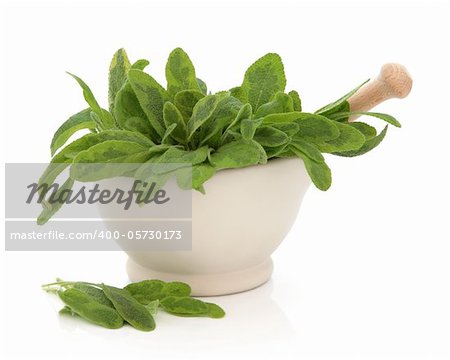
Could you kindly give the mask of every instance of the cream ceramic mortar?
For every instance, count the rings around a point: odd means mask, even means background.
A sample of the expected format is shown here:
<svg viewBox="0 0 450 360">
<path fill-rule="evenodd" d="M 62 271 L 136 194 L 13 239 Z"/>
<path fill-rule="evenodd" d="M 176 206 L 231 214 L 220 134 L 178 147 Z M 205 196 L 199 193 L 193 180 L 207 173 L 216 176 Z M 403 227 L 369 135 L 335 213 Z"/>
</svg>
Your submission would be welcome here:
<svg viewBox="0 0 450 360">
<path fill-rule="evenodd" d="M 195 296 L 204 296 L 222 295 L 248 290 L 263 284 L 270 278 L 273 266 L 271 256 L 290 230 L 297 216 L 303 197 L 311 182 L 302 161 L 297 158 L 271 160 L 266 164 L 237 169 L 220 171 L 205 184 L 206 195 L 192 191 L 192 251 L 151 252 L 147 251 L 128 251 L 129 258 L 127 268 L 130 279 L 136 281 L 147 279 L 176 280 L 189 283 Z M 348 100 L 352 111 L 366 111 L 387 99 L 405 97 L 411 89 L 412 81 L 405 68 L 397 64 L 388 64 L 383 66 L 380 76 L 363 87 Z M 104 218 L 109 218 L 107 207 L 100 209 Z M 123 232 L 127 232 L 126 223 L 123 223 Z M 114 225 L 115 229 L 120 228 L 120 223 Z"/>
</svg>

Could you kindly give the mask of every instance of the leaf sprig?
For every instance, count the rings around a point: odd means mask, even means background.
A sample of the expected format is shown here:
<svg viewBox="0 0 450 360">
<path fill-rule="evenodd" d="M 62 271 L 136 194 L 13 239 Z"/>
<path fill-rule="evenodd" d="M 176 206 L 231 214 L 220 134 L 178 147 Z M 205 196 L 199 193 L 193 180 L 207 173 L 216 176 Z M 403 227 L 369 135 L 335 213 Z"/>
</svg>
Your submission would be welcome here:
<svg viewBox="0 0 450 360">
<path fill-rule="evenodd" d="M 357 113 L 350 111 L 348 100 L 365 82 L 337 100 L 312 113 L 303 111 L 300 96 L 295 89 L 285 93 L 286 79 L 281 58 L 276 54 L 270 53 L 260 58 L 247 69 L 241 85 L 228 90 L 214 93 L 208 92 L 206 84 L 197 77 L 195 69 L 188 55 L 178 47 L 169 56 L 166 67 L 167 86 L 163 87 L 150 75 L 143 71 L 149 62 L 143 59 L 131 64 L 124 49 L 118 50 L 113 57 L 109 72 L 108 110 L 101 108 L 87 84 L 75 75 L 70 74 L 82 88 L 84 97 L 89 107 L 72 116 L 56 131 L 51 144 L 52 162 L 40 179 L 40 184 L 51 184 L 64 169 L 77 163 L 96 162 L 135 163 L 186 163 L 192 165 L 192 182 L 184 181 L 183 172 L 175 168 L 172 174 L 165 174 L 156 181 L 162 185 L 171 175 L 177 177 L 178 184 L 183 188 L 205 192 L 204 185 L 217 171 L 266 163 L 275 158 L 297 157 L 302 159 L 313 182 L 319 190 L 327 190 L 332 183 L 331 172 L 322 154 L 326 153 L 348 157 L 359 156 L 375 148 L 386 137 L 387 125 L 378 135 L 375 128 L 363 122 L 348 122 L 351 115 L 368 115 L 385 121 L 392 126 L 400 127 L 400 123 L 391 115 L 369 112 Z M 37 222 L 44 223 L 59 209 L 60 204 L 46 205 Z M 65 146 L 71 136 L 84 128 L 91 132 Z M 69 189 L 74 181 L 83 181 L 76 171 L 72 171 L 65 187 Z M 145 173 L 137 168 L 135 177 Z M 150 182 L 156 179 L 143 178 L 139 180 Z"/>
<path fill-rule="evenodd" d="M 123 288 L 119 288 L 109 285 L 84 282 L 71 282 L 58 279 L 55 283 L 46 284 L 41 287 L 46 291 L 57 294 L 65 306 L 58 312 L 62 315 L 76 316 L 94 324 L 111 329 L 121 328 L 126 323 L 141 331 L 153 331 L 156 326 L 154 318 L 159 309 L 176 316 L 189 317 L 200 317 L 221 318 L 225 316 L 224 310 L 218 305 L 202 301 L 191 297 L 191 288 L 188 284 L 181 282 L 166 282 L 159 280 L 146 280 L 129 284 Z"/>
</svg>

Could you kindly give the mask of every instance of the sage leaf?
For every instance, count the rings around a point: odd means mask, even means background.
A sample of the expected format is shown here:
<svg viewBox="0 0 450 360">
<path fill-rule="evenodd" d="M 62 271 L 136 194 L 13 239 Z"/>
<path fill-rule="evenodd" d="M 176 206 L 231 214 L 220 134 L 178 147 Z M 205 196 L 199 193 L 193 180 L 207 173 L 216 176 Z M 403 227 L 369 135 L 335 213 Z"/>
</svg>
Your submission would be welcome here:
<svg viewBox="0 0 450 360">
<path fill-rule="evenodd" d="M 272 124 L 271 127 L 279 130 L 283 132 L 289 137 L 291 137 L 298 133 L 299 129 L 299 125 L 296 123 L 275 123 L 277 124 Z"/>
<path fill-rule="evenodd" d="M 38 181 L 38 186 L 45 184 L 51 185 L 57 177 L 60 174 L 70 165 L 75 157 L 82 151 L 86 150 L 95 145 L 108 140 L 123 140 L 135 142 L 142 145 L 144 147 L 150 148 L 154 144 L 147 138 L 141 134 L 123 130 L 109 130 L 98 133 L 92 134 L 87 134 L 71 143 L 62 149 L 59 153 L 55 155 Z"/>
<path fill-rule="evenodd" d="M 259 59 L 249 67 L 245 74 L 243 82 L 239 90 L 239 96 L 236 97 L 244 103 L 246 102 L 250 103 L 254 111 L 257 111 L 260 106 L 270 101 L 273 95 L 279 91 L 284 92 L 286 81 L 283 64 L 278 54 L 270 53 Z"/>
<path fill-rule="evenodd" d="M 195 165 L 192 168 L 192 188 L 196 189 L 200 189 L 206 181 L 213 177 L 216 172 L 216 170 L 214 167 L 207 163 L 203 163 Z"/>
<path fill-rule="evenodd" d="M 143 111 L 130 83 L 127 81 L 124 85 L 118 92 L 115 97 L 114 114 L 117 123 L 119 127 L 126 130 L 138 132 L 148 137 L 154 142 L 158 142 L 161 138 L 154 128 L 153 128 L 144 111 Z"/>
<path fill-rule="evenodd" d="M 285 144 L 289 143 L 289 137 L 282 131 L 274 127 L 270 126 L 262 126 L 257 129 L 255 133 L 254 140 L 260 144 L 265 147 L 276 147 Z M 298 130 L 298 125 L 297 128 Z"/>
<path fill-rule="evenodd" d="M 105 130 L 110 129 L 114 127 L 114 121 L 110 113 L 104 110 L 100 107 L 91 90 L 88 86 L 82 79 L 75 75 L 68 72 L 69 75 L 75 79 L 83 90 L 83 95 L 86 101 L 94 113 L 98 116 L 101 122 L 100 130 Z"/>
<path fill-rule="evenodd" d="M 348 123 L 344 123 L 351 126 L 355 128 L 363 134 L 367 140 L 374 138 L 377 134 L 377 130 L 373 127 L 365 123 L 361 122 L 352 122 Z"/>
<path fill-rule="evenodd" d="M 374 112 L 356 112 L 350 111 L 348 112 L 343 112 L 335 113 L 330 116 L 331 119 L 338 121 L 342 119 L 346 119 L 350 116 L 357 115 L 364 115 L 378 118 L 396 127 L 401 127 L 401 125 L 393 116 L 386 114 Z"/>
<path fill-rule="evenodd" d="M 363 86 L 371 79 L 369 79 L 364 82 L 343 96 L 337 100 L 321 108 L 314 113 L 324 115 L 326 115 L 334 112 L 346 102 L 353 95 Z"/>
<path fill-rule="evenodd" d="M 86 129 L 93 130 L 96 128 L 95 124 L 90 116 L 91 111 L 90 107 L 72 116 L 61 125 L 55 133 L 52 140 L 51 145 L 51 155 L 53 156 L 58 149 L 66 143 L 66 142 L 73 134 L 82 129 Z"/>
<path fill-rule="evenodd" d="M 217 318 L 222 318 L 226 315 L 224 310 L 219 306 L 217 304 L 211 303 L 206 302 L 205 304 L 207 305 L 208 309 L 208 315 L 209 317 L 219 319 Z"/>
<path fill-rule="evenodd" d="M 192 115 L 188 122 L 187 126 L 188 124 L 189 139 L 191 138 L 195 131 L 211 117 L 219 102 L 219 97 L 216 95 L 208 95 L 197 102 L 193 109 Z"/>
<path fill-rule="evenodd" d="M 183 282 L 175 281 L 164 283 L 163 292 L 166 296 L 179 296 L 181 297 L 186 296 L 190 296 L 191 294 L 191 287 L 187 284 Z"/>
<path fill-rule="evenodd" d="M 167 128 L 173 124 L 176 124 L 176 129 L 175 127 L 170 136 L 180 144 L 186 143 L 188 135 L 187 131 L 187 127 L 182 115 L 173 103 L 169 102 L 165 102 L 163 110 L 163 114 L 164 122 Z"/>
<path fill-rule="evenodd" d="M 146 161 L 148 158 L 147 148 L 144 146 L 135 142 L 120 140 L 108 140 L 90 147 L 86 150 L 82 151 L 74 158 L 70 171 L 71 177 L 79 181 L 96 181 L 107 178 L 122 175 L 139 167 L 141 163 Z M 116 166 L 108 166 L 108 163 L 112 163 Z M 120 162 L 124 166 L 117 166 Z"/>
<path fill-rule="evenodd" d="M 105 294 L 113 304 L 116 310 L 122 318 L 135 328 L 142 331 L 150 331 L 154 330 L 156 326 L 153 317 L 144 305 L 140 304 L 128 291 L 111 286 L 108 286 L 102 283 L 102 289 Z"/>
<path fill-rule="evenodd" d="M 135 69 L 143 71 L 149 64 L 149 61 L 145 59 L 139 59 L 131 65 L 131 69 Z"/>
<path fill-rule="evenodd" d="M 337 127 L 339 128 L 340 134 L 337 138 L 327 141 L 322 141 L 312 142 L 323 152 L 330 153 L 346 151 L 357 150 L 362 147 L 366 140 L 365 136 L 358 130 L 353 126 L 342 123 L 336 122 Z"/>
<path fill-rule="evenodd" d="M 206 83 L 202 80 L 198 78 L 196 80 L 199 88 L 201 92 L 205 95 L 207 95 L 207 87 Z"/>
<path fill-rule="evenodd" d="M 167 312 L 174 315 L 185 317 L 199 317 L 197 316 L 216 318 L 221 318 L 225 316 L 225 313 L 222 308 L 215 304 L 203 302 L 203 301 L 189 297 L 178 297 L 173 296 L 162 299 L 160 302 L 161 307 Z"/>
<path fill-rule="evenodd" d="M 290 150 L 303 160 L 306 169 L 312 181 L 317 188 L 325 192 L 331 185 L 332 180 L 331 173 L 329 168 L 325 162 L 317 162 L 309 158 L 306 154 L 295 147 L 291 145 Z"/>
<path fill-rule="evenodd" d="M 161 144 L 172 144 L 171 137 L 171 135 L 175 129 L 176 129 L 177 125 L 176 123 L 172 123 L 171 125 L 167 127 L 164 135 L 161 141 Z"/>
<path fill-rule="evenodd" d="M 60 292 L 58 294 L 60 298 L 71 310 L 84 319 L 90 322 L 103 327 L 111 329 L 116 329 L 123 326 L 123 319 L 116 310 L 108 306 L 99 303 L 83 292 L 75 288 L 71 288 Z"/>
<path fill-rule="evenodd" d="M 195 74 L 195 70 L 193 65 L 187 54 L 180 48 L 175 48 L 169 56 L 166 67 L 166 71 L 167 87 L 169 95 L 173 98 L 178 91 L 189 90 L 201 91 Z"/>
<path fill-rule="evenodd" d="M 293 102 L 292 98 L 288 95 L 282 92 L 277 92 L 274 96 L 273 100 L 264 104 L 259 107 L 254 116 L 256 118 L 260 118 L 270 114 L 280 113 L 284 113 L 293 112 L 294 110 Z"/>
<path fill-rule="evenodd" d="M 165 89 L 159 84 L 149 75 L 139 70 L 131 69 L 128 73 L 128 78 L 139 102 L 151 125 L 161 138 L 164 136 L 165 130 L 163 119 L 163 106 L 166 101 L 169 101 L 169 97 Z"/>
<path fill-rule="evenodd" d="M 263 146 L 256 141 L 252 140 L 252 144 L 259 149 L 260 159 L 259 157 L 258 164 L 266 164 L 268 160 L 268 157 L 266 152 Z"/>
<path fill-rule="evenodd" d="M 207 163 L 201 163 L 188 168 L 179 169 L 176 174 L 177 183 L 180 188 L 185 190 L 194 189 L 202 189 L 203 184 L 208 180 L 214 175 L 216 171 L 214 167 Z"/>
<path fill-rule="evenodd" d="M 366 140 L 366 142 L 357 150 L 353 150 L 342 152 L 334 152 L 333 155 L 336 155 L 346 157 L 353 157 L 362 155 L 370 151 L 379 145 L 382 141 L 387 133 L 388 125 L 386 125 L 384 129 L 376 136 Z"/>
<path fill-rule="evenodd" d="M 220 144 L 221 137 L 223 129 L 235 120 L 235 119 L 243 105 L 239 100 L 226 93 L 226 95 L 220 99 L 217 106 L 209 120 L 202 127 L 200 134 L 201 141 L 199 146 L 207 144 L 215 148 Z"/>
<path fill-rule="evenodd" d="M 265 150 L 266 154 L 269 160 L 270 159 L 276 157 L 281 157 L 281 154 L 285 151 L 288 146 L 288 143 L 282 145 L 274 147 L 266 147 Z"/>
<path fill-rule="evenodd" d="M 69 177 L 59 188 L 55 193 L 50 196 L 57 201 L 50 202 L 47 200 L 42 200 L 43 209 L 39 215 L 37 219 L 37 224 L 42 225 L 46 223 L 62 206 L 69 196 L 69 192 L 72 188 L 75 180 Z"/>
<path fill-rule="evenodd" d="M 147 305 L 151 303 L 156 300 L 159 300 L 166 296 L 163 290 L 166 283 L 163 281 L 154 279 L 152 280 L 144 280 L 139 282 L 131 283 L 124 287 L 136 300 L 142 304 Z"/>
<path fill-rule="evenodd" d="M 161 169 L 155 169 L 155 173 L 159 173 L 163 172 L 172 171 L 179 168 L 180 164 L 184 164 L 193 165 L 199 164 L 203 162 L 207 159 L 209 152 L 207 145 L 192 151 L 187 151 L 174 147 L 170 147 L 167 151 L 160 155 L 158 159 L 158 163 L 163 164 L 168 164 Z"/>
<path fill-rule="evenodd" d="M 337 123 L 328 119 L 324 116 L 306 113 L 300 113 L 301 115 L 297 116 L 296 122 L 299 127 L 298 133 L 294 137 L 300 136 L 303 139 L 315 143 L 318 141 L 327 141 L 335 139 L 340 136 L 340 131 Z"/>
<path fill-rule="evenodd" d="M 247 103 L 247 104 L 243 105 L 240 109 L 236 116 L 227 127 L 223 133 L 221 137 L 221 143 L 225 143 L 224 142 L 229 134 L 230 131 L 235 127 L 240 126 L 241 121 L 245 119 L 250 119 L 252 115 L 252 109 L 251 105 Z"/>
<path fill-rule="evenodd" d="M 296 111 L 301 112 L 302 110 L 302 105 L 300 97 L 297 91 L 293 90 L 288 93 L 288 94 L 291 98 L 293 102 L 293 111 Z"/>
<path fill-rule="evenodd" d="M 177 93 L 174 98 L 174 103 L 177 108 L 182 113 L 183 117 L 186 121 L 189 120 L 192 115 L 193 109 L 199 100 L 205 97 L 203 93 L 193 90 L 185 90 Z"/>
<path fill-rule="evenodd" d="M 78 315 L 74 312 L 73 312 L 71 308 L 67 306 L 64 306 L 58 313 L 61 315 L 76 316 Z"/>
<path fill-rule="evenodd" d="M 125 50 L 122 48 L 117 51 L 114 55 L 111 62 L 109 70 L 109 86 L 108 95 L 109 111 L 113 114 L 115 102 L 115 98 L 117 93 L 122 87 L 125 83 L 127 79 L 127 74 L 131 66 L 131 65 Z"/>
<path fill-rule="evenodd" d="M 297 140 L 292 141 L 291 146 L 302 152 L 304 154 L 309 158 L 314 161 L 319 163 L 324 161 L 324 158 L 320 151 L 315 147 L 311 144 L 307 142 L 300 139 L 295 139 Z"/>
<path fill-rule="evenodd" d="M 165 298 L 160 301 L 161 307 L 167 312 L 174 315 L 183 316 L 204 316 L 208 315 L 210 311 L 209 308 L 203 301 L 189 297 L 184 297 L 170 296 Z"/>
<path fill-rule="evenodd" d="M 215 152 L 210 155 L 210 163 L 218 170 L 228 168 L 238 168 L 258 164 L 260 157 L 260 152 L 258 147 L 251 143 L 241 140 L 230 142 L 222 146 Z"/>
<path fill-rule="evenodd" d="M 149 313 L 153 316 L 155 316 L 157 314 L 159 306 L 159 300 L 153 300 L 155 301 L 151 301 L 149 304 L 145 305 L 145 307 Z"/>
<path fill-rule="evenodd" d="M 109 307 L 114 308 L 113 304 L 112 303 L 100 288 L 87 283 L 81 282 L 76 282 L 71 285 L 70 286 L 83 292 L 99 303 L 105 305 Z"/>
<path fill-rule="evenodd" d="M 261 119 L 245 119 L 241 121 L 240 131 L 244 139 L 248 140 L 252 140 L 258 127 L 262 124 L 263 118 L 259 118 Z"/>
</svg>

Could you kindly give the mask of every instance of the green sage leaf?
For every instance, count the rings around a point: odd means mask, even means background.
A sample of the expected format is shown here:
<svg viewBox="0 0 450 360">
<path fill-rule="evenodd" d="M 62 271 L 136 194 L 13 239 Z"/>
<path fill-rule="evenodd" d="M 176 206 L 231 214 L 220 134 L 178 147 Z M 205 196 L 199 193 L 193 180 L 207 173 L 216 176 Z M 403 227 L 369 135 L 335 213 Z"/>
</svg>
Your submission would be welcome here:
<svg viewBox="0 0 450 360">
<path fill-rule="evenodd" d="M 167 101 L 164 105 L 163 114 L 164 122 L 167 128 L 173 124 L 177 124 L 176 125 L 170 136 L 179 143 L 184 144 L 187 140 L 188 135 L 187 131 L 187 127 L 182 115 L 173 103 Z"/>
<path fill-rule="evenodd" d="M 58 149 L 66 143 L 66 142 L 73 134 L 82 129 L 86 129 L 93 130 L 96 128 L 94 121 L 90 117 L 91 110 L 92 109 L 88 108 L 72 116 L 61 125 L 55 133 L 52 140 L 51 145 L 51 155 L 53 156 Z"/>
<path fill-rule="evenodd" d="M 294 112 L 294 107 L 292 98 L 288 95 L 282 92 L 277 92 L 271 101 L 264 104 L 259 107 L 254 116 L 256 118 L 260 118 L 270 114 Z"/>
<path fill-rule="evenodd" d="M 219 97 L 216 95 L 208 95 L 197 102 L 193 109 L 192 115 L 187 124 L 189 133 L 189 140 L 196 130 L 200 127 L 211 117 L 219 102 Z"/>
<path fill-rule="evenodd" d="M 169 100 L 169 97 L 165 89 L 159 84 L 149 75 L 139 70 L 131 69 L 128 73 L 128 78 L 139 102 L 151 125 L 162 139 L 163 135 L 164 137 L 165 129 L 163 118 L 163 107 L 165 102 Z"/>
<path fill-rule="evenodd" d="M 122 87 L 125 83 L 127 79 L 127 74 L 131 66 L 131 65 L 125 50 L 122 48 L 117 51 L 114 55 L 111 62 L 109 70 L 109 89 L 108 93 L 109 111 L 113 114 L 115 102 L 115 98 L 117 93 Z"/>
<path fill-rule="evenodd" d="M 196 78 L 194 66 L 186 53 L 180 48 L 175 48 L 169 56 L 166 67 L 166 71 L 167 87 L 169 95 L 173 98 L 175 94 L 183 90 L 191 90 L 200 91 L 200 88 Z"/>
<path fill-rule="evenodd" d="M 293 111 L 296 111 L 301 112 L 302 110 L 302 105 L 300 97 L 297 91 L 293 90 L 288 93 L 288 94 L 291 98 L 293 102 Z"/>
<path fill-rule="evenodd" d="M 350 111 L 348 112 L 343 112 L 335 113 L 330 116 L 331 119 L 338 121 L 342 119 L 346 119 L 351 116 L 356 115 L 364 115 L 378 118 L 396 127 L 401 127 L 401 124 L 392 116 L 388 114 L 373 112 L 363 112 L 359 111 L 359 112 Z"/>
<path fill-rule="evenodd" d="M 102 284 L 102 289 L 105 294 L 113 304 L 116 310 L 122 318 L 135 328 L 142 331 L 150 331 L 154 330 L 156 326 L 153 317 L 144 305 L 140 304 L 128 291 L 114 287 Z"/>
<path fill-rule="evenodd" d="M 364 85 L 371 79 L 369 79 L 364 82 L 337 100 L 321 108 L 314 113 L 319 114 L 320 114 L 325 116 L 334 112 L 338 109 L 353 95 Z"/>
<path fill-rule="evenodd" d="M 238 99 L 239 99 L 244 103 L 250 103 L 254 111 L 257 111 L 260 106 L 270 101 L 273 95 L 279 91 L 284 92 L 286 81 L 283 64 L 278 54 L 270 53 L 259 59 L 249 67 L 245 74 L 243 84 L 240 86 Z"/>
<path fill-rule="evenodd" d="M 384 129 L 380 132 L 380 134 L 376 136 L 366 140 L 366 142 L 357 150 L 352 150 L 344 152 L 334 152 L 333 155 L 336 155 L 346 157 L 353 157 L 362 155 L 370 151 L 379 145 L 382 141 L 387 133 L 388 125 L 386 125 Z"/>
<path fill-rule="evenodd" d="M 59 292 L 58 294 L 60 298 L 71 310 L 84 319 L 90 322 L 103 327 L 111 329 L 116 329 L 123 326 L 123 319 L 116 310 L 108 306 L 99 303 L 83 292 L 74 288 Z"/>
<path fill-rule="evenodd" d="M 260 152 L 258 147 L 253 144 L 242 140 L 230 142 L 222 146 L 215 152 L 210 155 L 210 163 L 218 170 L 228 168 L 238 168 L 258 164 L 260 157 Z"/>
</svg>

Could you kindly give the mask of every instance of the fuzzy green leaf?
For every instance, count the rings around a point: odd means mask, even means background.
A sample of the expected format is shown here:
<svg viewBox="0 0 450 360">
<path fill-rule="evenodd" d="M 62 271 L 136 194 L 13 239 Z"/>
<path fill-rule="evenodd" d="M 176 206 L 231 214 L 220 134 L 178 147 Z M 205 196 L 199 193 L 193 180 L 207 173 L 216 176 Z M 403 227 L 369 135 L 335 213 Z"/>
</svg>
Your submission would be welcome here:
<svg viewBox="0 0 450 360">
<path fill-rule="evenodd" d="M 346 157 L 353 157 L 362 155 L 370 151 L 379 145 L 382 141 L 387 133 L 388 125 L 386 125 L 384 129 L 380 132 L 380 134 L 376 136 L 366 140 L 366 141 L 363 146 L 358 149 L 359 150 L 354 150 L 343 152 L 334 152 L 333 155 L 336 155 Z"/>
<path fill-rule="evenodd" d="M 196 78 L 194 66 L 186 53 L 180 48 L 175 48 L 169 56 L 166 67 L 167 90 L 172 99 L 178 91 L 189 90 L 201 91 Z"/>
<path fill-rule="evenodd" d="M 207 87 L 206 83 L 202 80 L 198 78 L 196 80 L 200 90 L 204 95 L 207 95 Z"/>
<path fill-rule="evenodd" d="M 131 69 L 128 73 L 128 78 L 139 102 L 151 125 L 162 139 L 163 135 L 164 137 L 165 129 L 163 118 L 163 107 L 165 102 L 169 101 L 169 97 L 165 89 L 159 84 L 149 75 L 139 70 Z"/>
<path fill-rule="evenodd" d="M 288 94 L 291 98 L 293 102 L 293 110 L 296 111 L 301 112 L 302 110 L 302 105 L 300 97 L 297 91 L 293 90 L 288 93 Z"/>
<path fill-rule="evenodd" d="M 254 138 L 255 142 L 256 141 L 260 144 L 265 147 L 276 147 L 288 143 L 289 137 L 282 131 L 275 128 L 271 126 L 262 126 L 257 129 Z"/>
<path fill-rule="evenodd" d="M 283 132 L 288 136 L 291 137 L 298 133 L 299 129 L 299 125 L 296 123 L 279 123 L 275 124 L 272 124 L 271 127 L 272 127 L 279 130 Z"/>
<path fill-rule="evenodd" d="M 123 319 L 116 310 L 97 302 L 88 295 L 77 289 L 73 288 L 57 293 L 60 298 L 71 310 L 84 319 L 90 322 L 103 327 L 111 329 L 116 329 L 123 326 Z"/>
<path fill-rule="evenodd" d="M 312 160 L 319 163 L 324 161 L 324 158 L 320 151 L 313 145 L 307 142 L 300 139 L 297 139 L 291 142 L 291 148 L 293 147 L 300 151 Z"/>
<path fill-rule="evenodd" d="M 193 109 L 199 100 L 205 97 L 203 93 L 193 90 L 185 90 L 177 93 L 174 98 L 174 104 L 179 110 L 182 114 L 185 121 L 188 121 L 192 115 Z"/>
<path fill-rule="evenodd" d="M 337 121 L 348 118 L 349 116 L 358 115 L 364 115 L 373 117 L 378 118 L 396 127 L 401 127 L 401 125 L 393 116 L 386 114 L 382 113 L 370 112 L 363 112 L 359 111 L 355 112 L 351 111 L 349 112 L 343 112 L 335 113 L 332 115 L 330 115 L 330 118 Z"/>
<path fill-rule="evenodd" d="M 220 100 L 219 96 L 215 95 L 208 95 L 197 102 L 193 109 L 192 115 L 188 122 L 188 126 L 189 138 L 191 138 L 195 131 L 200 127 L 211 117 L 217 106 Z"/>
<path fill-rule="evenodd" d="M 127 79 L 127 74 L 131 66 L 131 65 L 125 50 L 120 48 L 114 55 L 111 62 L 109 70 L 109 89 L 108 93 L 109 111 L 113 114 L 115 102 L 115 98 L 117 93 L 122 87 L 125 83 Z"/>
<path fill-rule="evenodd" d="M 221 143 L 224 143 L 231 130 L 235 127 L 241 126 L 240 125 L 241 121 L 245 119 L 250 119 L 252 115 L 252 109 L 251 105 L 247 103 L 243 106 L 240 109 L 236 116 L 227 127 L 223 133 L 221 139 Z"/>
<path fill-rule="evenodd" d="M 132 296 L 128 291 L 114 287 L 102 284 L 102 288 L 105 294 L 113 304 L 116 310 L 122 318 L 135 328 L 142 331 L 150 331 L 154 330 L 156 326 L 153 317 L 147 309 L 135 299 Z"/>
<path fill-rule="evenodd" d="M 105 130 L 114 128 L 114 120 L 110 113 L 100 107 L 91 90 L 88 86 L 82 79 L 75 75 L 68 72 L 68 74 L 74 78 L 79 84 L 83 91 L 83 95 L 86 101 L 92 110 L 98 117 L 101 123 L 100 126 L 100 130 Z"/>
<path fill-rule="evenodd" d="M 270 114 L 283 113 L 293 112 L 294 110 L 293 102 L 292 98 L 288 95 L 281 92 L 277 92 L 274 96 L 273 100 L 260 106 L 256 112 L 254 116 L 256 118 L 260 118 Z"/>
<path fill-rule="evenodd" d="M 138 99 L 130 83 L 127 81 L 124 86 L 120 89 L 115 98 L 114 115 L 117 123 L 119 127 L 126 130 L 139 132 L 149 137 L 152 141 L 156 142 L 160 141 L 161 137 L 152 126 L 145 113 L 142 109 Z"/>
<path fill-rule="evenodd" d="M 240 131 L 244 139 L 248 140 L 252 140 L 258 127 L 262 124 L 263 119 L 261 118 L 259 119 L 245 119 L 241 121 Z"/>
<path fill-rule="evenodd" d="M 60 200 L 54 202 L 50 202 L 46 200 L 42 201 L 43 209 L 37 219 L 37 224 L 42 225 L 46 223 L 62 206 L 67 199 L 69 195 L 69 190 L 71 190 L 74 184 L 74 179 L 70 178 L 69 177 L 57 191 L 53 197 Z"/>
<path fill-rule="evenodd" d="M 247 102 L 251 104 L 254 111 L 257 111 L 260 106 L 270 101 L 273 95 L 280 91 L 283 92 L 285 88 L 286 82 L 283 65 L 280 56 L 273 53 L 269 53 L 259 59 L 249 67 L 245 74 L 243 82 L 239 90 L 239 94 L 238 98 L 243 102 Z"/>
<path fill-rule="evenodd" d="M 357 150 L 362 147 L 366 140 L 365 136 L 358 130 L 353 126 L 342 123 L 336 122 L 336 124 L 340 132 L 339 137 L 328 141 L 322 141 L 320 140 L 312 142 L 323 152 L 330 153 L 346 151 Z"/>
<path fill-rule="evenodd" d="M 226 144 L 221 147 L 215 152 L 210 155 L 210 163 L 218 170 L 228 168 L 239 168 L 257 164 L 260 159 L 260 149 L 252 143 L 241 140 L 233 141 Z"/>
<path fill-rule="evenodd" d="M 357 92 L 361 87 L 367 83 L 370 79 L 369 79 L 364 82 L 337 100 L 321 108 L 314 113 L 319 114 L 320 114 L 325 116 L 329 114 L 334 113 L 336 110 L 341 108 L 343 104 L 345 104 L 349 98 Z"/>
<path fill-rule="evenodd" d="M 170 136 L 179 143 L 183 144 L 186 142 L 188 134 L 187 131 L 187 127 L 182 115 L 173 103 L 169 102 L 165 102 L 163 112 L 164 122 L 167 128 L 173 124 L 177 124 L 176 125 Z"/>
<path fill-rule="evenodd" d="M 243 105 L 239 100 L 231 96 L 228 93 L 220 99 L 218 104 L 211 117 L 204 125 L 200 133 L 200 139 L 201 137 L 200 145 L 207 144 L 213 147 L 217 147 L 219 144 L 223 129 L 234 121 Z"/>
<path fill-rule="evenodd" d="M 305 165 L 307 171 L 311 179 L 317 188 L 325 192 L 331 185 L 332 180 L 331 173 L 330 169 L 324 161 L 320 162 L 317 162 L 309 158 L 306 154 L 295 147 L 291 145 L 290 150 L 300 158 L 302 159 Z"/>
<path fill-rule="evenodd" d="M 131 65 L 131 69 L 143 70 L 148 66 L 150 62 L 148 60 L 144 59 L 139 59 Z"/>
<path fill-rule="evenodd" d="M 51 145 L 51 155 L 53 156 L 60 147 L 65 144 L 68 139 L 76 132 L 82 129 L 87 129 L 94 130 L 96 126 L 90 115 L 92 109 L 88 108 L 72 116 L 61 125 L 55 133 L 52 140 Z"/>
<path fill-rule="evenodd" d="M 147 148 L 135 142 L 119 140 L 108 140 L 92 146 L 88 149 L 81 152 L 74 158 L 70 171 L 70 176 L 74 179 L 80 181 L 97 181 L 103 179 L 122 175 L 138 168 L 142 162 L 147 161 L 148 157 Z M 108 166 L 109 162 L 115 164 L 114 166 Z M 117 165 L 122 163 L 122 166 Z"/>
</svg>

